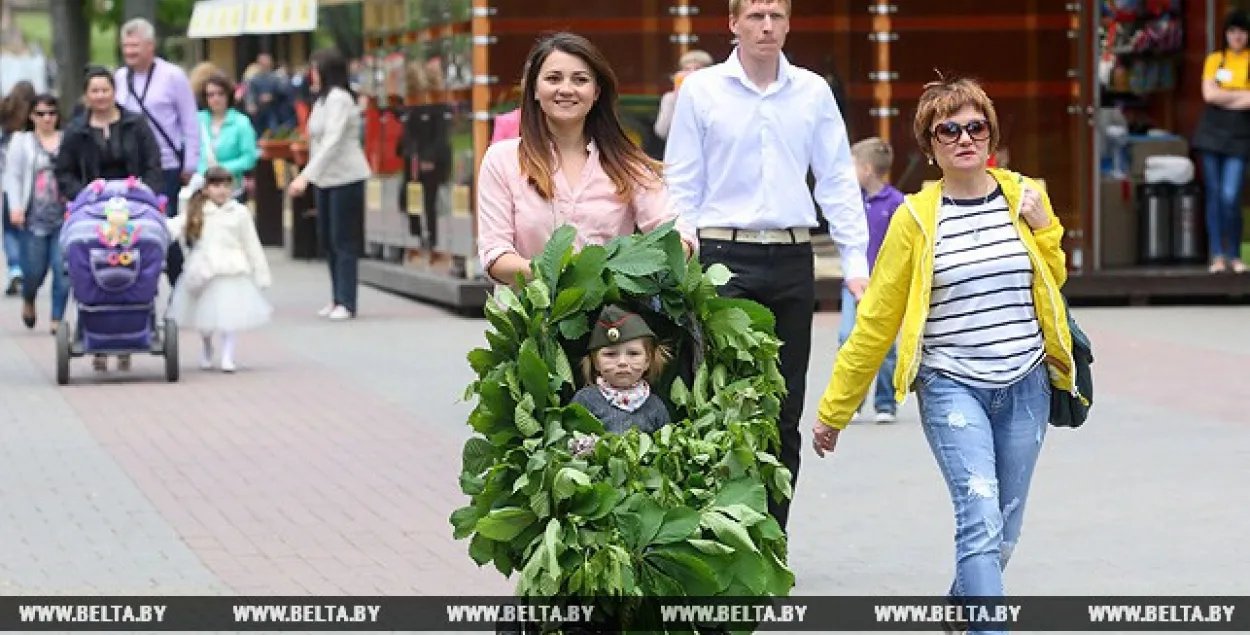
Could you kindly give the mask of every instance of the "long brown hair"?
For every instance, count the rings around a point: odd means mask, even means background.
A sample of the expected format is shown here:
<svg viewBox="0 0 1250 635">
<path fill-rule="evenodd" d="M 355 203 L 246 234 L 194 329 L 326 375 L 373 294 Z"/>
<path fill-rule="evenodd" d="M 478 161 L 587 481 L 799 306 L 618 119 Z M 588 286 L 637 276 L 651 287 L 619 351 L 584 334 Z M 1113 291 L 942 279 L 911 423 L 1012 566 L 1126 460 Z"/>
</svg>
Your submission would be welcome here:
<svg viewBox="0 0 1250 635">
<path fill-rule="evenodd" d="M 208 198 L 203 187 L 191 197 L 187 207 L 186 236 L 190 242 L 198 241 L 202 235 L 204 220 L 204 206 Z M 232 184 L 234 179 L 232 174 L 227 170 L 219 166 L 214 166 L 207 169 L 204 176 L 204 187 L 213 184 Z"/>
<path fill-rule="evenodd" d="M 586 134 L 599 150 L 603 169 L 615 186 L 617 194 L 624 199 L 629 198 L 638 186 L 662 179 L 662 165 L 649 157 L 629 139 L 621 125 L 616 109 L 618 97 L 617 79 L 607 60 L 595 46 L 582 36 L 566 32 L 559 32 L 544 38 L 535 45 L 527 59 L 522 87 L 519 159 L 521 173 L 545 200 L 551 200 L 554 194 L 553 175 L 555 168 L 550 147 L 552 137 L 543 111 L 536 99 L 536 88 L 543 63 L 552 52 L 558 51 L 580 58 L 590 68 L 600 93 L 590 109 L 583 125 Z"/>
<path fill-rule="evenodd" d="M 0 104 L 0 132 L 11 133 L 28 129 L 29 117 L 36 94 L 35 88 L 31 82 L 23 80 L 15 84 L 10 91 L 9 95 Z"/>
</svg>

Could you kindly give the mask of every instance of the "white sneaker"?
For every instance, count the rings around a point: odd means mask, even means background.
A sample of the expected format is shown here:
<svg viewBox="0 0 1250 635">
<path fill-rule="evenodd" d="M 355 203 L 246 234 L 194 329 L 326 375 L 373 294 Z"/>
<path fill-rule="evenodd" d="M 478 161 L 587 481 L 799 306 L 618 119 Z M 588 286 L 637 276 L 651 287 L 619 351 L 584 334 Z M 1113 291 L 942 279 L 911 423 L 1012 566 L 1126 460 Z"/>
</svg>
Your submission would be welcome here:
<svg viewBox="0 0 1250 635">
<path fill-rule="evenodd" d="M 224 358 L 221 362 L 221 368 L 222 372 L 229 373 L 235 372 L 236 368 L 235 364 L 233 360 Z"/>
<path fill-rule="evenodd" d="M 323 318 L 330 316 L 330 315 L 338 305 L 330 303 L 318 311 L 317 316 Z"/>
<path fill-rule="evenodd" d="M 887 424 L 896 422 L 897 418 L 895 414 L 890 412 L 878 412 L 875 416 L 875 422 L 879 424 Z"/>
<path fill-rule="evenodd" d="M 351 319 L 354 315 L 344 307 L 340 305 L 334 307 L 332 311 L 327 316 L 329 320 L 340 321 Z"/>
</svg>

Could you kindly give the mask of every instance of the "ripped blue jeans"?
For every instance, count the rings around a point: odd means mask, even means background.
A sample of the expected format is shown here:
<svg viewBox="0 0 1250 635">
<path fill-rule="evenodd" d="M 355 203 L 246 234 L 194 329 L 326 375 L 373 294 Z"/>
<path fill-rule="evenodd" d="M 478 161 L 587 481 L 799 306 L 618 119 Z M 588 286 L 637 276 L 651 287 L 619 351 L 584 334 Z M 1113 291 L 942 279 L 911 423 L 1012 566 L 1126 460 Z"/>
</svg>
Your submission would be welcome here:
<svg viewBox="0 0 1250 635">
<path fill-rule="evenodd" d="M 1000 597 L 1004 595 L 1003 571 L 1020 537 L 1030 483 L 1048 425 L 1051 387 L 1044 362 L 1009 387 L 994 389 L 971 387 L 940 372 L 921 366 L 916 384 L 923 429 L 950 492 L 955 514 L 956 567 L 954 581 L 949 593 L 953 600 L 960 597 Z M 1000 632 L 972 630 L 976 633 Z"/>
</svg>

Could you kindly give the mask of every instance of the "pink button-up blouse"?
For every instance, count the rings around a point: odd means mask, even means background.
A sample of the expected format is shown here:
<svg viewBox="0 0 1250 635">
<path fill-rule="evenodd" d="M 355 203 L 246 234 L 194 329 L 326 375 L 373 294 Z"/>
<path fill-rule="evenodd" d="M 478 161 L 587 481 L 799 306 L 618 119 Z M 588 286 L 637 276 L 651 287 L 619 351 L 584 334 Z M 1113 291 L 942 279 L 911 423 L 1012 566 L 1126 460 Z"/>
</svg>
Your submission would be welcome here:
<svg viewBox="0 0 1250 635">
<path fill-rule="evenodd" d="M 502 255 L 514 253 L 529 260 L 537 257 L 558 227 L 567 224 L 577 229 L 574 249 L 594 244 L 605 244 L 615 237 L 649 231 L 676 217 L 676 210 L 670 205 L 666 187 L 658 182 L 649 188 L 637 187 L 631 200 L 623 200 L 617 195 L 615 186 L 600 164 L 600 156 L 593 142 L 588 147 L 590 154 L 577 187 L 572 189 L 561 170 L 553 174 L 554 196 L 552 201 L 545 201 L 521 173 L 518 160 L 519 138 L 493 143 L 485 153 L 478 179 L 477 200 L 479 256 L 484 272 Z M 677 229 L 693 248 L 696 244 L 695 234 L 688 224 L 678 221 Z"/>
</svg>

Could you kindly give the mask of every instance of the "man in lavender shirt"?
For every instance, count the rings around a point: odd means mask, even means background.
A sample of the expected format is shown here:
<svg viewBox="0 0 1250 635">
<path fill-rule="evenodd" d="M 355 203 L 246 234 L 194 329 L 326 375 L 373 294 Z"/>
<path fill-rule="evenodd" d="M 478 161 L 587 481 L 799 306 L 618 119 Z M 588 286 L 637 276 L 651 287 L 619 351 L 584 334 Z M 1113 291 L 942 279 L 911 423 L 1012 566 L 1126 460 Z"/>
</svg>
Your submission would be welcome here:
<svg viewBox="0 0 1250 635">
<path fill-rule="evenodd" d="M 892 165 L 893 153 L 891 146 L 880 138 L 874 137 L 855 143 L 851 151 L 864 201 L 869 237 L 867 252 L 869 267 L 873 267 L 894 213 L 904 201 L 904 194 L 886 182 Z M 891 347 L 877 374 L 874 395 L 874 407 L 877 423 L 891 423 L 895 421 L 897 408 L 893 380 L 897 357 L 896 347 Z M 841 321 L 839 337 L 840 345 L 848 339 L 855 324 L 857 305 L 856 296 L 844 286 L 842 294 Z"/>
<path fill-rule="evenodd" d="M 156 56 L 156 34 L 153 25 L 145 19 L 137 18 L 124 23 L 120 32 L 122 53 L 125 65 L 117 70 L 115 76 L 117 101 L 123 108 L 146 115 L 161 150 L 164 182 L 147 185 L 168 197 L 167 215 L 171 218 L 178 214 L 178 192 L 194 173 L 199 161 L 201 137 L 197 115 L 197 102 L 185 73 L 180 67 Z M 182 271 L 183 253 L 178 244 L 171 244 L 168 252 L 167 273 L 171 285 L 176 282 Z"/>
</svg>

